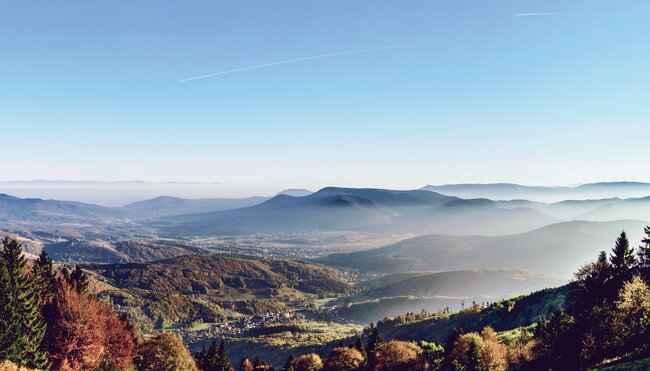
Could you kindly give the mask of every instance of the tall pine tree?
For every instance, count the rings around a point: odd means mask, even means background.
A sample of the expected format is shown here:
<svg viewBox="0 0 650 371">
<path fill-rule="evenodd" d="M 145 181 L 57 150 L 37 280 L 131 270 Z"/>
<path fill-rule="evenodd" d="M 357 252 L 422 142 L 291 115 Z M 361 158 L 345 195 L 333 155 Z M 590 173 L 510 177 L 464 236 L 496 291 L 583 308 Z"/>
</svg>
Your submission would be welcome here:
<svg viewBox="0 0 650 371">
<path fill-rule="evenodd" d="M 376 356 L 381 347 L 384 343 L 384 339 L 378 326 L 371 323 L 367 342 L 366 347 L 366 351 L 368 362 L 369 367 L 374 368 L 376 361 Z"/>
<path fill-rule="evenodd" d="M 636 259 L 634 255 L 634 249 L 630 247 L 625 231 L 623 231 L 618 238 L 610 256 L 611 272 L 614 286 L 611 288 L 617 292 L 621 288 L 624 282 L 628 281 L 632 278 L 636 264 Z"/>
<path fill-rule="evenodd" d="M 32 273 L 35 289 L 37 292 L 39 300 L 39 304 L 41 308 L 52 296 L 54 291 L 54 280 L 53 263 L 52 259 L 48 256 L 47 252 L 43 250 L 35 261 L 32 267 Z"/>
<path fill-rule="evenodd" d="M 638 254 L 638 264 L 639 272 L 644 280 L 647 282 L 650 282 L 650 226 L 646 226 L 644 230 L 645 236 L 642 240 L 642 245 L 638 249 L 637 256 Z"/>
<path fill-rule="evenodd" d="M 358 350 L 360 352 L 364 359 L 364 363 L 367 362 L 367 355 L 366 351 L 365 346 L 363 343 L 362 337 L 357 333 L 356 336 L 356 342 L 355 340 L 354 348 Z"/>
<path fill-rule="evenodd" d="M 46 366 L 46 358 L 42 351 L 42 343 L 45 335 L 46 325 L 41 314 L 41 300 L 32 276 L 25 272 L 26 259 L 23 255 L 21 245 L 14 239 L 6 238 L 3 243 L 2 258 L 6 271 L 8 287 L 6 291 L 7 301 L 7 328 L 11 331 L 6 343 L 1 351 L 3 357 L 19 365 L 37 368 L 42 368 Z"/>
<path fill-rule="evenodd" d="M 202 352 L 198 353 L 195 357 L 200 368 L 205 371 L 230 371 L 233 367 L 227 355 L 227 353 L 224 340 L 222 339 L 218 347 L 216 341 L 213 341 L 209 349 L 204 348 Z"/>
</svg>

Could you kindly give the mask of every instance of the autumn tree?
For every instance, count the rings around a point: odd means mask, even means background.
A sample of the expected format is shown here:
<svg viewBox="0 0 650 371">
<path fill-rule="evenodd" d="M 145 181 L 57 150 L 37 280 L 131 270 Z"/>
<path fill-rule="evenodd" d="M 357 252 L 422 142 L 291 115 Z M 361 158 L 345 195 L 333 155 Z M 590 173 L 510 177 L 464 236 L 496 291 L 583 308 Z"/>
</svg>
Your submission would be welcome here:
<svg viewBox="0 0 650 371">
<path fill-rule="evenodd" d="M 462 366 L 468 370 L 505 370 L 508 368 L 507 355 L 507 350 L 505 345 L 499 343 L 496 333 L 492 328 L 486 327 L 480 334 L 475 332 L 464 334 L 458 337 L 452 348 L 450 355 L 451 360 Z"/>
<path fill-rule="evenodd" d="M 131 365 L 135 351 L 135 347 L 132 336 L 124 322 L 117 317 L 107 304 L 102 303 L 92 295 L 79 291 L 65 279 L 57 279 L 55 285 L 55 296 L 51 303 L 46 306 L 45 310 L 48 327 L 46 342 L 47 349 L 54 369 L 83 369 L 112 366 L 122 368 L 126 368 Z"/>
<path fill-rule="evenodd" d="M 165 332 L 156 335 L 141 346 L 138 353 L 139 363 L 138 365 L 140 370 L 145 371 L 172 370 L 199 371 L 192 356 L 180 337 L 174 334 Z"/>
<path fill-rule="evenodd" d="M 305 354 L 300 356 L 296 358 L 295 363 L 295 371 L 317 371 L 323 369 L 323 363 L 321 357 L 317 354 L 311 353 L 309 354 Z"/>
<path fill-rule="evenodd" d="M 348 370 L 354 371 L 355 370 L 359 370 L 363 367 L 365 360 L 362 354 L 356 348 L 344 347 L 337 347 L 330 353 L 324 363 L 323 369 L 327 371 Z"/>
<path fill-rule="evenodd" d="M 243 357 L 239 365 L 239 371 L 253 371 L 254 369 L 253 363 L 251 361 L 248 357 Z"/>
<path fill-rule="evenodd" d="M 416 344 L 410 342 L 398 341 L 390 341 L 381 347 L 376 356 L 376 370 L 388 371 L 407 370 L 414 370 L 418 364 L 418 360 L 422 351 Z"/>
<path fill-rule="evenodd" d="M 615 303 L 615 318 L 616 334 L 623 340 L 623 346 L 626 350 L 631 351 L 650 345 L 650 288 L 639 276 L 635 276 L 631 281 L 625 283 L 619 294 L 619 298 Z"/>
</svg>

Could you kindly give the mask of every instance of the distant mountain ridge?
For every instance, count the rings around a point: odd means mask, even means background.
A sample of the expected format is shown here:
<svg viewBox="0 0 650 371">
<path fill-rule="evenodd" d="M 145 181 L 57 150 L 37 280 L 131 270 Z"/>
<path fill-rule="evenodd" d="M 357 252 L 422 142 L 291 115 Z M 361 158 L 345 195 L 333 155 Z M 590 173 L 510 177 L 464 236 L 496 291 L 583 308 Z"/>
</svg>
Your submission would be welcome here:
<svg viewBox="0 0 650 371">
<path fill-rule="evenodd" d="M 475 233 L 491 231 L 495 234 L 527 230 L 554 222 L 556 220 L 534 209 L 488 200 L 467 200 L 423 190 L 400 191 L 383 189 L 327 187 L 307 196 L 299 197 L 279 195 L 258 205 L 251 207 L 220 212 L 170 217 L 153 224 L 172 235 L 196 235 L 289 232 L 348 230 L 359 230 L 377 233 L 433 233 L 437 232 L 454 233 L 464 230 Z"/>
<path fill-rule="evenodd" d="M 133 217 L 151 218 L 169 215 L 187 214 L 220 211 L 246 207 L 255 205 L 270 199 L 266 197 L 230 198 L 188 199 L 166 196 L 161 196 L 153 199 L 132 203 L 118 209 Z"/>
<path fill-rule="evenodd" d="M 448 195 L 464 198 L 486 198 L 497 200 L 525 199 L 534 201 L 555 202 L 571 199 L 585 199 L 618 197 L 623 198 L 650 196 L 650 183 L 623 181 L 618 182 L 605 182 L 589 183 L 570 187 L 564 186 L 529 186 L 511 183 L 463 184 L 427 185 L 421 189 Z"/>
</svg>

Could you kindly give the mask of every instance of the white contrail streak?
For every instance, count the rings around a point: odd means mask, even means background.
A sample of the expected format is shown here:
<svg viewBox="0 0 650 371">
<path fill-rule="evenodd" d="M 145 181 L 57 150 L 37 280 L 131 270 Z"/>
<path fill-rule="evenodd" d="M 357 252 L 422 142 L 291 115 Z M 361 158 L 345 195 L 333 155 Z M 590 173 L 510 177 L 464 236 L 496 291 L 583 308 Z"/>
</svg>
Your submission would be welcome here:
<svg viewBox="0 0 650 371">
<path fill-rule="evenodd" d="M 549 13 L 518 13 L 513 15 L 516 16 L 547 16 L 562 15 L 566 15 L 571 13 L 555 12 L 551 12 Z"/>
<path fill-rule="evenodd" d="M 416 43 L 387 46 L 363 49 L 345 51 L 319 55 L 297 58 L 250 66 L 233 69 L 210 74 L 204 75 L 183 79 L 177 82 L 180 83 L 217 76 L 229 74 L 244 71 L 267 67 L 278 65 L 298 62 L 316 59 L 332 57 L 346 55 L 363 53 L 384 50 L 429 45 L 434 44 L 431 42 L 424 42 L 420 43 Z"/>
</svg>

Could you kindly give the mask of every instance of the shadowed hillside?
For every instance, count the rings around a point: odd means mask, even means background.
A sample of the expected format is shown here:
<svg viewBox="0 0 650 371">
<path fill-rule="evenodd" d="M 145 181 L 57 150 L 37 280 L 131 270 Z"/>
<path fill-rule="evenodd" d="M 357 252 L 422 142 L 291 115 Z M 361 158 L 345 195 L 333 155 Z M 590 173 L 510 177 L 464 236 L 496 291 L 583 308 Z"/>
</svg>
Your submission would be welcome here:
<svg viewBox="0 0 650 371">
<path fill-rule="evenodd" d="M 519 268 L 542 272 L 560 277 L 569 278 L 577 267 L 587 262 L 601 250 L 607 249 L 612 243 L 612 236 L 616 236 L 622 230 L 630 231 L 630 241 L 640 241 L 640 232 L 647 223 L 641 221 L 595 222 L 576 221 L 555 224 L 525 233 L 502 236 L 465 236 L 435 235 L 412 238 L 383 248 L 345 254 L 333 254 L 318 260 L 328 265 L 355 268 L 365 271 L 386 272 L 405 272 L 417 270 L 448 270 L 478 268 Z"/>
</svg>

